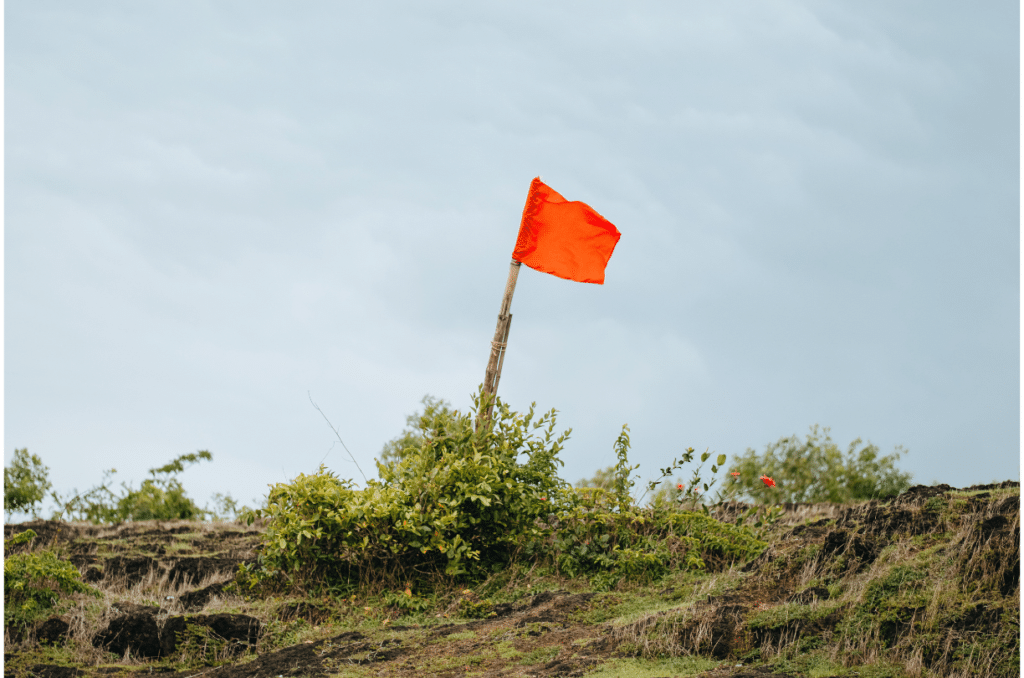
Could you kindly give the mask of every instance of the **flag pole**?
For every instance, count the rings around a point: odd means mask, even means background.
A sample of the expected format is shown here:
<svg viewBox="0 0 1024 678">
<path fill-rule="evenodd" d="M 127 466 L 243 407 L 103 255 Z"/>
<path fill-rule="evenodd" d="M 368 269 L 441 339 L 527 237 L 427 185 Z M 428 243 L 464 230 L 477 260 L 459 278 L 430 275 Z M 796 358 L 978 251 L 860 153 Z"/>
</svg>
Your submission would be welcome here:
<svg viewBox="0 0 1024 678">
<path fill-rule="evenodd" d="M 499 314 L 494 338 L 491 342 L 491 350 L 485 373 L 483 385 L 483 393 L 488 397 L 485 405 L 478 414 L 475 428 L 479 430 L 483 421 L 490 418 L 500 379 L 502 366 L 507 344 L 512 315 L 509 311 L 521 263 L 513 258 L 511 263 Z"/>
</svg>

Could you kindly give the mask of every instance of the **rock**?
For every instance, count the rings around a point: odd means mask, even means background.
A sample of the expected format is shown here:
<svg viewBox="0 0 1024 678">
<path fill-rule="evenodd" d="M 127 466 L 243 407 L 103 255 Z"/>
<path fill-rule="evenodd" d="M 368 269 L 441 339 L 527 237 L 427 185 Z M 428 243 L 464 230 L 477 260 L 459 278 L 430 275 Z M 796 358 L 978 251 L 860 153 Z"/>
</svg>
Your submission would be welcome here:
<svg viewBox="0 0 1024 678">
<path fill-rule="evenodd" d="M 301 618 L 314 625 L 318 625 L 323 623 L 329 619 L 331 612 L 328 608 L 304 602 L 291 602 L 283 604 L 278 608 L 277 613 L 278 619 L 287 622 Z"/>
<path fill-rule="evenodd" d="M 146 556 L 131 558 L 116 555 L 105 562 L 103 570 L 103 578 L 107 583 L 123 578 L 125 587 L 130 587 L 136 585 L 148 576 L 152 570 L 158 568 L 158 562 Z"/>
<path fill-rule="evenodd" d="M 197 611 L 202 609 L 213 597 L 221 594 L 229 582 L 223 582 L 210 585 L 201 589 L 190 591 L 180 596 L 179 600 L 182 606 L 185 611 Z"/>
<path fill-rule="evenodd" d="M 36 637 L 38 642 L 42 644 L 61 644 L 68 638 L 70 627 L 68 622 L 58 617 L 51 617 L 38 626 L 36 630 Z"/>
<path fill-rule="evenodd" d="M 119 655 L 123 655 L 129 651 L 135 656 L 154 658 L 160 654 L 160 633 L 155 619 L 157 610 L 143 606 L 133 606 L 132 611 L 112 620 L 105 629 L 96 634 L 91 642 L 94 646 L 102 648 Z"/>
<path fill-rule="evenodd" d="M 215 614 L 213 615 L 189 615 L 172 617 L 167 620 L 160 635 L 160 648 L 163 656 L 167 657 L 177 651 L 182 637 L 185 633 L 188 625 L 195 625 L 207 628 L 216 636 L 228 642 L 233 652 L 240 652 L 256 644 L 263 625 L 258 619 L 246 615 L 230 614 Z"/>
</svg>

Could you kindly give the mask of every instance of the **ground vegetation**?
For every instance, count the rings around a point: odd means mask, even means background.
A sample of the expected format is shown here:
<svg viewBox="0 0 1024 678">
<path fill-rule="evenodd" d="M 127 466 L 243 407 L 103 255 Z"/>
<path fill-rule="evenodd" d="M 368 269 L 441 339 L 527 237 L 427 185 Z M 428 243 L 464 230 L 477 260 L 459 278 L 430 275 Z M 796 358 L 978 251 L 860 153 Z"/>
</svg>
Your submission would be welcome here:
<svg viewBox="0 0 1024 678">
<path fill-rule="evenodd" d="M 379 479 L 359 486 L 324 469 L 271 488 L 266 505 L 235 522 L 148 519 L 102 524 L 84 521 L 41 521 L 5 526 L 7 561 L 32 556 L 61 563 L 67 587 L 49 585 L 52 606 L 5 625 L 5 673 L 11 678 L 127 675 L 152 672 L 213 678 L 276 678 L 286 676 L 699 676 L 709 678 L 868 676 L 899 678 L 1019 675 L 1019 483 L 1012 481 L 968 488 L 912 486 L 894 496 L 836 502 L 736 502 L 729 478 L 712 498 L 714 479 L 701 479 L 705 462 L 715 470 L 732 468 L 723 458 L 687 450 L 650 483 L 641 485 L 628 458 L 630 432 L 625 425 L 613 445 L 617 460 L 602 487 L 574 487 L 558 478 L 558 455 L 570 432 L 557 432 L 556 414 L 515 413 L 498 401 L 489 420 L 478 426 L 475 414 L 439 408 L 416 423 L 418 438 L 379 463 Z M 684 487 L 648 500 L 676 471 L 699 464 Z M 6 605 L 21 601 L 5 587 Z"/>
</svg>

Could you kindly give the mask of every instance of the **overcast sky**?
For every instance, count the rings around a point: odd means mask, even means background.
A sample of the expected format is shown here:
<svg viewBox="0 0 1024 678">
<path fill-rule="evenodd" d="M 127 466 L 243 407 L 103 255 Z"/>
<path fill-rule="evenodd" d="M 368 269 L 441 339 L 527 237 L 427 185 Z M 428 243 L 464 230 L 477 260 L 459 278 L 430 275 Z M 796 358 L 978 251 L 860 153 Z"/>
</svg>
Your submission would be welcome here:
<svg viewBox="0 0 1024 678">
<path fill-rule="evenodd" d="M 208 448 L 215 459 L 186 471 L 181 480 L 200 504 L 218 490 L 250 504 L 274 484 L 326 464 L 345 478 L 359 475 L 308 396 L 320 404 L 364 470 L 427 393 L 465 409 L 482 378 L 527 189 L 537 175 L 568 199 L 588 202 L 623 233 L 601 285 L 575 283 L 523 268 L 512 304 L 514 317 L 499 393 L 514 408 L 559 409 L 559 427 L 572 427 L 563 476 L 572 482 L 616 461 L 612 445 L 623 423 L 632 428 L 632 458 L 649 477 L 687 447 L 735 455 L 821 424 L 843 448 L 860 436 L 890 454 L 898 444 L 915 482 L 963 485 L 1020 478 L 1019 8 L 1017 2 L 495 2 L 63 2 L 7 0 L 5 16 L 4 457 L 25 446 L 49 465 L 55 490 L 88 489 L 114 466 L 119 480 L 138 483 L 149 469 L 184 453 Z"/>
</svg>

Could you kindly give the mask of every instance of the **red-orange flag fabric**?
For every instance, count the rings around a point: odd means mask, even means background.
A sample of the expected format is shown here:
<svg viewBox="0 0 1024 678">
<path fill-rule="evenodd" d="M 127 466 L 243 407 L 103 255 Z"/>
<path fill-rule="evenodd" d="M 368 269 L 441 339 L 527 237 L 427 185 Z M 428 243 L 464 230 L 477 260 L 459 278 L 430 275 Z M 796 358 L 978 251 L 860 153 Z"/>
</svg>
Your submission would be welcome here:
<svg viewBox="0 0 1024 678">
<path fill-rule="evenodd" d="M 538 178 L 534 178 L 530 187 L 513 256 L 514 259 L 536 270 L 579 282 L 603 284 L 606 266 L 621 235 L 617 228 L 585 203 L 577 201 L 568 201 Z"/>
</svg>

